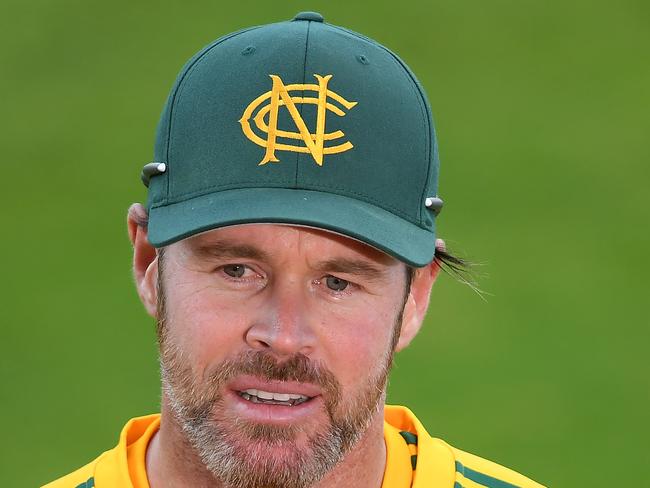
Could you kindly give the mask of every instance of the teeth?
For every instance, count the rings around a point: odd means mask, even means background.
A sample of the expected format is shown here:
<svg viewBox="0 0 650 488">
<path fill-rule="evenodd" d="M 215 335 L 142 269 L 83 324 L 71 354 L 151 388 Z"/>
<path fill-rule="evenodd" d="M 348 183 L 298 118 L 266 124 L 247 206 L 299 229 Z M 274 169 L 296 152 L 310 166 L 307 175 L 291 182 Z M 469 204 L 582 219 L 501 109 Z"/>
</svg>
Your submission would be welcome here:
<svg viewBox="0 0 650 488">
<path fill-rule="evenodd" d="M 274 396 L 274 394 L 272 393 L 260 390 L 259 389 L 256 396 L 260 398 L 261 399 L 269 400 L 273 400 Z"/>
<path fill-rule="evenodd" d="M 310 398 L 300 394 L 268 392 L 266 391 L 254 389 L 248 389 L 239 393 L 246 400 L 256 403 L 270 403 L 277 404 L 296 405 L 306 401 Z"/>
</svg>

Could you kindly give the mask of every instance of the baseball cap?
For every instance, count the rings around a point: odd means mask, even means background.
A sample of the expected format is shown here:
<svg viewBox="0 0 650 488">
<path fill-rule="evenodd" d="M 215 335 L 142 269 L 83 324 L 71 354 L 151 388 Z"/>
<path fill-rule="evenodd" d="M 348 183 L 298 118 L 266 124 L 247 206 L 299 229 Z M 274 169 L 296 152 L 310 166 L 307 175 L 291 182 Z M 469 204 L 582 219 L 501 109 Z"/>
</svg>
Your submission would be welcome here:
<svg viewBox="0 0 650 488">
<path fill-rule="evenodd" d="M 424 266 L 433 259 L 435 251 L 435 219 L 443 203 L 437 195 L 439 161 L 434 126 L 427 98 L 415 76 L 398 56 L 375 41 L 344 28 L 328 24 L 317 12 L 301 12 L 289 21 L 248 28 L 217 39 L 191 58 L 178 75 L 161 115 L 156 136 L 154 161 L 143 168 L 142 180 L 148 186 L 149 242 L 158 248 L 205 231 L 225 226 L 255 223 L 277 223 L 309 226 L 328 230 L 362 241 L 412 266 Z"/>
</svg>

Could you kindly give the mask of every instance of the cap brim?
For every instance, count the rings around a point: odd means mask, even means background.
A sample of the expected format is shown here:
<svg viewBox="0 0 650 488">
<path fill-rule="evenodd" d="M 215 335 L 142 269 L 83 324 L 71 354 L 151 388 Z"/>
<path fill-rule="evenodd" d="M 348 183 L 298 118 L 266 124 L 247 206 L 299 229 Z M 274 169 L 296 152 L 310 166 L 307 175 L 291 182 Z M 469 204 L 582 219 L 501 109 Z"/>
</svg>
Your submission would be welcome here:
<svg viewBox="0 0 650 488">
<path fill-rule="evenodd" d="M 220 227 L 253 223 L 273 223 L 303 225 L 332 231 L 366 243 L 412 266 L 421 267 L 431 262 L 435 253 L 435 228 L 425 229 L 376 206 L 351 198 L 330 193 L 297 189 L 275 188 L 249 188 L 223 191 L 199 196 L 191 199 L 150 209 L 148 235 L 150 243 L 156 247 L 162 247 L 199 233 Z"/>
</svg>

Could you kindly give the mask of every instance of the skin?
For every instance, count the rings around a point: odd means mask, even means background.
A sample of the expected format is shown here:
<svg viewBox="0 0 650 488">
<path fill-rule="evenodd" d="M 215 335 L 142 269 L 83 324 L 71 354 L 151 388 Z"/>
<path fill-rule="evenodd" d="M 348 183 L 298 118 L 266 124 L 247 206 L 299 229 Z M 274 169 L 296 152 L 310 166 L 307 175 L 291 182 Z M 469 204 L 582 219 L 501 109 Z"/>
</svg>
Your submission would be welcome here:
<svg viewBox="0 0 650 488">
<path fill-rule="evenodd" d="M 434 263 L 416 270 L 407 297 L 405 265 L 382 252 L 352 239 L 322 230 L 286 225 L 255 224 L 216 229 L 166 247 L 163 280 L 165 291 L 165 340 L 175 345 L 187 357 L 192 377 L 199 384 L 223 362 L 249 352 L 264 352 L 280 363 L 299 354 L 330 372 L 340 387 L 341 408 L 351 405 L 356 393 L 368 387 L 382 364 L 390 362 L 396 321 L 402 312 L 401 328 L 395 342 L 395 351 L 405 348 L 419 331 L 428 306 L 431 289 L 440 268 Z M 147 449 L 146 467 L 151 487 L 182 486 L 222 486 L 202 464 L 170 410 L 170 400 L 163 390 L 161 427 Z M 381 487 L 387 452 L 383 440 L 383 413 L 380 408 L 372 414 L 367 428 L 352 450 L 314 486 L 320 487 Z M 302 448 L 310 435 L 324 429 L 330 420 L 326 413 L 327 394 L 313 385 L 305 385 L 311 395 L 309 415 L 264 413 L 243 411 L 242 400 L 224 387 L 223 413 L 227 416 L 243 416 L 249 422 L 263 422 L 276 427 L 297 426 L 293 443 Z M 147 241 L 146 212 L 139 203 L 129 208 L 128 229 L 134 252 L 133 265 L 137 291 L 148 313 L 159 320 L 158 253 Z M 269 456 L 283 456 L 280 446 L 277 453 L 264 451 Z M 379 398 L 383 406 L 385 395 L 385 383 Z"/>
</svg>

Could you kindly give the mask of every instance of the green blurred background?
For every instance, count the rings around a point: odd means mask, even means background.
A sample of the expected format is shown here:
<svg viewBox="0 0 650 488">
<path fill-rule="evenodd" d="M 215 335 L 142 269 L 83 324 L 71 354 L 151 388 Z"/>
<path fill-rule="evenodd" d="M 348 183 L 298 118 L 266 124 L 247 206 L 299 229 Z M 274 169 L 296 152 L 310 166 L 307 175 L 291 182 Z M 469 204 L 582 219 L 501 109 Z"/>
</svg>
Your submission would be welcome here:
<svg viewBox="0 0 650 488">
<path fill-rule="evenodd" d="M 0 201 L 2 269 L 0 367 L 3 442 L 0 448 L 0 487 L 37 486 L 89 461 L 116 443 L 118 432 L 128 418 L 158 410 L 159 390 L 154 330 L 133 289 L 125 217 L 128 204 L 146 198 L 138 171 L 151 159 L 154 129 L 166 95 L 184 61 L 214 38 L 244 26 L 288 19 L 301 10 L 319 10 L 329 21 L 361 32 L 391 47 L 409 63 L 427 89 L 437 123 L 442 163 L 441 194 L 447 203 L 439 226 L 451 249 L 483 264 L 477 268 L 487 301 L 447 276 L 436 285 L 426 326 L 413 347 L 398 356 L 390 387 L 390 401 L 410 405 L 434 434 L 459 447 L 503 463 L 553 487 L 649 486 L 650 449 L 648 445 L 650 404 L 648 283 L 650 150 L 650 3 L 639 0 L 602 1 L 452 0 L 356 3 L 340 1 L 227 2 L 31 1 L 3 0 L 0 12 Z"/>
</svg>

